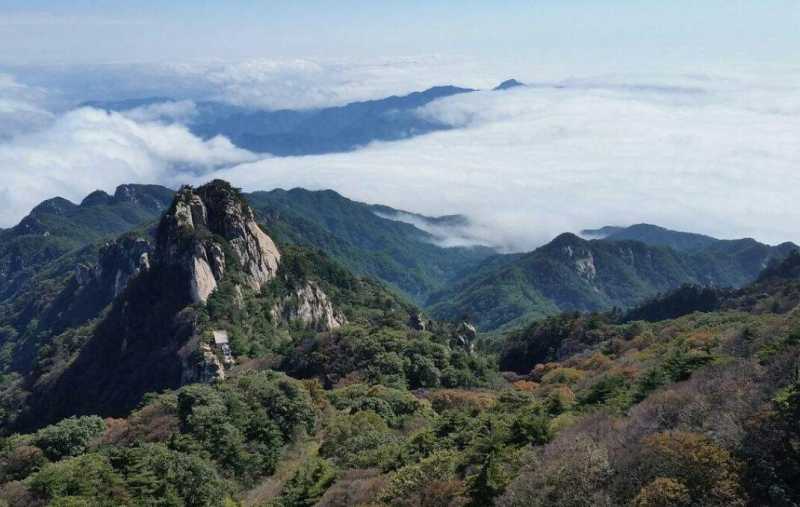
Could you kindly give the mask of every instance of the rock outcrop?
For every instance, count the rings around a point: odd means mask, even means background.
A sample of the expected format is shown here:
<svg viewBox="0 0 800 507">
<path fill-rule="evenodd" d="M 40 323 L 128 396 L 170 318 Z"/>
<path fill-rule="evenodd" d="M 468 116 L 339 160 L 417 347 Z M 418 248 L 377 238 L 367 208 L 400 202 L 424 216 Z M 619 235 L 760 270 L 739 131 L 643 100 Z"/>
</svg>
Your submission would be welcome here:
<svg viewBox="0 0 800 507">
<path fill-rule="evenodd" d="M 235 189 L 225 182 L 215 181 L 197 189 L 187 186 L 179 190 L 172 206 L 159 225 L 156 256 L 159 262 L 182 271 L 188 274 L 188 289 L 194 303 L 205 303 L 224 277 L 229 265 L 235 265 L 249 288 L 259 290 L 276 275 L 281 257 L 275 244 L 256 223 L 254 213 Z"/>
<path fill-rule="evenodd" d="M 201 343 L 199 344 L 188 344 L 195 347 L 197 352 L 188 357 L 181 357 L 182 361 L 182 374 L 181 383 L 185 384 L 201 382 L 206 383 L 225 379 L 225 367 L 208 343 Z"/>
<path fill-rule="evenodd" d="M 302 322 L 306 327 L 320 331 L 330 331 L 340 327 L 346 323 L 345 317 L 334 309 L 330 299 L 317 283 L 308 280 L 304 285 L 294 290 L 293 294 L 275 305 L 272 310 L 272 315 L 275 320 L 290 322 Z"/>
<path fill-rule="evenodd" d="M 321 282 L 309 280 L 304 274 L 277 278 L 281 255 L 274 242 L 257 225 L 254 213 L 234 188 L 222 181 L 215 181 L 199 188 L 185 187 L 178 191 L 172 204 L 159 223 L 154 247 L 144 240 L 129 236 L 104 247 L 97 267 L 81 265 L 76 269 L 75 294 L 95 294 L 95 289 L 107 292 L 113 303 L 94 327 L 91 336 L 68 367 L 32 393 L 30 414 L 36 414 L 37 421 L 22 419 L 22 424 L 34 425 L 76 414 L 98 413 L 113 416 L 126 413 L 138 404 L 145 393 L 177 388 L 188 382 L 208 382 L 225 377 L 225 368 L 234 362 L 230 352 L 208 342 L 208 317 L 226 319 L 225 315 L 212 315 L 221 308 L 244 309 L 246 305 L 265 304 L 264 310 L 271 311 L 274 325 L 301 322 L 310 329 L 321 331 L 336 329 L 346 323 L 343 314 L 335 309 Z M 220 304 L 213 308 L 199 308 L 220 287 Z"/>
<path fill-rule="evenodd" d="M 477 336 L 477 330 L 470 322 L 463 321 L 456 329 L 452 336 L 451 345 L 462 349 L 466 352 L 470 354 L 474 352 L 475 343 Z"/>
<path fill-rule="evenodd" d="M 83 264 L 77 265 L 75 273 L 77 283 L 82 287 L 90 286 L 95 293 L 103 296 L 107 303 L 116 298 L 124 291 L 128 284 L 129 280 L 141 273 L 150 269 L 150 260 L 153 253 L 153 247 L 150 241 L 142 237 L 126 236 L 115 241 L 106 243 L 100 250 L 98 263 L 93 268 Z"/>
</svg>

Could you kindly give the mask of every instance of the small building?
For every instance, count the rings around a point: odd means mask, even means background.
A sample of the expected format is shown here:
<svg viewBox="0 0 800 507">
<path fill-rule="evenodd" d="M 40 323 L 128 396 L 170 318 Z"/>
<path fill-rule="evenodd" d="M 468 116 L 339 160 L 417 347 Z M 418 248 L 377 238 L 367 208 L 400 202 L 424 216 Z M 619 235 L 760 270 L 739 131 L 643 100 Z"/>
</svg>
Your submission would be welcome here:
<svg viewBox="0 0 800 507">
<path fill-rule="evenodd" d="M 212 332 L 214 339 L 215 348 L 222 353 L 224 363 L 227 365 L 234 363 L 229 343 L 229 336 L 227 331 L 223 330 L 214 330 Z"/>
</svg>

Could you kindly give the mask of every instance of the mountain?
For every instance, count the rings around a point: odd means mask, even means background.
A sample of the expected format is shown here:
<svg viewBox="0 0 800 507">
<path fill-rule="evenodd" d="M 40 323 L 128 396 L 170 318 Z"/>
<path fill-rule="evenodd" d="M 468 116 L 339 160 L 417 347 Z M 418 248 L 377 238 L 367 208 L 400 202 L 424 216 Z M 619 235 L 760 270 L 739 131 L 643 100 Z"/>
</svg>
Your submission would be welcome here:
<svg viewBox="0 0 800 507">
<path fill-rule="evenodd" d="M 191 118 L 188 126 L 194 134 L 206 139 L 221 135 L 227 137 L 237 146 L 254 152 L 267 153 L 277 156 L 292 156 L 331 153 L 351 151 L 375 141 L 394 141 L 450 128 L 445 124 L 426 119 L 416 114 L 415 110 L 437 99 L 470 92 L 475 90 L 451 86 L 439 86 L 402 96 L 393 96 L 382 99 L 351 103 L 343 106 L 306 110 L 254 110 L 213 102 L 200 102 L 196 104 L 196 114 Z M 109 110 L 123 111 L 159 103 L 157 98 L 108 102 L 88 102 L 83 105 Z"/>
<path fill-rule="evenodd" d="M 588 241 L 571 234 L 562 234 L 550 243 L 528 254 L 511 259 L 507 262 L 494 260 L 490 267 L 478 270 L 446 289 L 431 296 L 427 305 L 433 315 L 441 319 L 469 317 L 484 331 L 511 327 L 563 311 L 596 311 L 614 307 L 629 308 L 648 298 L 688 283 L 717 287 L 739 287 L 753 281 L 772 259 L 781 259 L 797 247 L 789 243 L 771 247 L 748 239 L 731 241 L 712 240 L 707 247 L 689 251 L 675 249 L 659 243 L 669 240 L 680 245 L 687 245 L 691 239 L 696 244 L 705 239 L 647 226 L 639 237 L 651 240 L 657 240 L 657 244 L 615 238 L 619 232 L 612 234 L 605 239 Z M 652 235 L 653 231 L 667 231 L 662 235 Z"/>
<path fill-rule="evenodd" d="M 262 110 L 245 108 L 217 102 L 203 101 L 195 103 L 194 113 L 188 120 L 188 126 L 195 135 L 207 139 L 220 135 L 227 137 L 237 146 L 254 152 L 271 154 L 277 156 L 298 156 L 352 151 L 375 141 L 397 141 L 453 127 L 418 115 L 416 110 L 436 100 L 477 90 L 448 85 L 435 87 L 401 96 L 392 96 L 380 99 L 350 103 L 342 106 L 302 110 Z M 119 112 L 176 101 L 168 98 L 149 97 L 114 101 L 90 101 L 80 105 Z M 494 90 L 501 90 L 523 85 L 515 80 L 508 80 Z"/>
<path fill-rule="evenodd" d="M 515 79 L 510 79 L 503 82 L 492 90 L 497 91 L 506 90 L 519 87 L 525 87 L 525 84 Z"/>
<path fill-rule="evenodd" d="M 607 228 L 600 229 L 609 232 L 603 239 L 619 241 L 631 240 L 638 241 L 655 246 L 665 246 L 681 251 L 697 251 L 722 241 L 712 237 L 699 234 L 675 231 L 649 224 L 638 224 L 623 228 Z"/>
<path fill-rule="evenodd" d="M 75 249 L 124 233 L 149 221 L 157 219 L 172 199 L 172 191 L 163 187 L 143 185 L 124 185 L 117 188 L 113 196 L 100 191 L 89 194 L 79 206 L 63 198 L 56 198 L 45 201 L 39 205 L 15 227 L 0 231 L 0 304 L 18 291 L 42 266 Z"/>
<path fill-rule="evenodd" d="M 37 274 L 37 287 L 48 287 L 19 294 L 0 317 L 0 333 L 7 377 L 0 390 L 0 412 L 7 424 L 28 427 L 74 414 L 95 413 L 115 415 L 129 412 L 146 393 L 225 376 L 227 360 L 280 353 L 287 355 L 284 363 L 274 363 L 297 376 L 318 377 L 329 385 L 365 366 L 344 353 L 341 363 L 316 363 L 308 347 L 326 347 L 331 355 L 337 347 L 353 348 L 350 335 L 330 336 L 334 330 L 364 326 L 375 332 L 386 324 L 415 333 L 434 325 L 417 316 L 417 310 L 378 283 L 358 278 L 319 250 L 283 243 L 279 247 L 257 222 L 257 213 L 242 194 L 225 182 L 215 181 L 196 189 L 186 186 L 177 193 L 156 228 L 140 228 L 107 242 L 97 253 L 96 263 L 73 253 L 58 258 L 57 265 L 72 265 L 54 272 L 48 268 Z M 228 333 L 230 349 L 222 360 L 207 348 L 210 337 L 219 329 Z M 327 198 L 339 203 L 343 198 L 335 194 L 295 192 L 297 200 Z M 335 212 L 329 210 L 330 227 L 341 234 L 358 226 L 352 219 L 336 229 Z M 439 342 L 449 343 L 454 331 L 444 324 L 436 326 Z M 273 215 L 269 223 L 277 230 L 292 231 L 294 226 Z M 396 347 L 400 336 L 386 336 L 386 347 Z M 366 209 L 369 214 L 369 206 L 349 203 L 342 209 Z M 109 200 L 93 193 L 91 201 Z M 409 225 L 386 221 L 405 230 Z M 263 204 L 266 198 L 249 197 Z M 325 210 L 317 209 L 320 221 Z"/>
<path fill-rule="evenodd" d="M 670 295 L 648 302 L 650 317 L 628 323 L 618 312 L 557 315 L 493 337 L 496 354 L 484 352 L 469 324 L 451 325 L 430 321 L 374 283 L 354 276 L 320 253 L 302 247 L 276 245 L 256 222 L 256 215 L 236 190 L 219 181 L 197 188 L 181 188 L 150 239 L 124 236 L 104 255 L 100 265 L 73 275 L 85 287 L 123 280 L 124 286 L 95 324 L 74 329 L 43 344 L 39 366 L 22 383 L 7 373 L 0 384 L 4 442 L 0 452 L 0 502 L 10 505 L 272 505 L 375 506 L 416 505 L 794 505 L 800 501 L 797 422 L 800 411 L 800 321 L 800 253 L 772 262 L 753 285 L 716 294 L 712 305 L 690 309 L 711 299 Z M 553 246 L 569 256 L 584 246 L 565 234 Z M 138 255 L 137 272 L 105 278 L 106 268 L 128 266 Z M 644 244 L 633 242 L 588 242 L 600 249 Z M 485 269 L 522 259 L 487 259 Z M 9 417 L 22 408 L 21 420 Z"/>
<path fill-rule="evenodd" d="M 404 221 L 389 218 L 399 214 L 415 216 L 421 222 L 439 227 L 441 231 L 450 231 L 469 222 L 462 216 L 432 217 L 410 214 L 384 206 L 367 205 L 350 200 L 332 191 L 310 191 L 301 189 L 249 193 L 246 198 L 264 219 L 265 226 L 279 241 L 319 248 L 356 273 L 384 281 L 419 303 L 424 302 L 430 294 L 450 284 L 462 274 L 495 253 L 491 248 L 478 246 L 445 248 L 438 246 L 436 236 Z"/>
<path fill-rule="evenodd" d="M 2 308 L 28 298 L 20 313 L 29 322 L 19 329 L 0 322 L 0 435 L 0 505 L 323 505 L 327 506 L 462 505 L 792 505 L 800 502 L 797 419 L 800 414 L 800 254 L 795 249 L 782 259 L 778 246 L 755 281 L 735 290 L 683 285 L 627 312 L 565 312 L 483 338 L 470 323 L 433 321 L 382 284 L 356 275 L 316 247 L 323 239 L 358 251 L 392 243 L 378 229 L 392 236 L 429 239 L 424 231 L 379 216 L 406 212 L 349 201 L 332 192 L 282 191 L 246 195 L 220 180 L 177 190 L 160 216 L 111 239 L 100 234 L 100 243 L 83 244 L 33 270 L 31 291 L 15 295 Z M 518 310 L 509 296 L 540 297 L 542 305 L 586 308 L 635 299 L 635 294 L 673 285 L 683 278 L 731 280 L 743 275 L 758 249 L 747 240 L 692 253 L 630 240 L 585 240 L 565 233 L 533 253 L 488 256 L 454 280 L 496 282 L 487 293 L 487 316 L 507 318 Z M 78 212 L 74 208 L 119 205 L 113 196 L 95 192 L 78 206 L 56 198 L 42 208 L 57 217 Z M 461 217 L 417 217 L 426 223 L 459 226 Z M 69 221 L 44 222 L 64 225 L 59 234 L 68 236 Z"/>
<path fill-rule="evenodd" d="M 5 241 L 0 247 L 4 278 L 0 291 L 0 373 L 27 372 L 52 359 L 44 359 L 40 353 L 52 339 L 72 330 L 70 350 L 87 337 L 85 329 L 75 336 L 75 330 L 92 324 L 112 301 L 122 293 L 129 279 L 137 275 L 152 258 L 155 251 L 156 221 L 172 202 L 174 191 L 163 187 L 123 185 L 111 196 L 101 192 L 91 193 L 79 206 L 59 198 L 49 200 L 36 207 L 18 226 L 0 232 Z M 243 196 L 255 208 L 259 222 L 282 245 L 301 245 L 326 254 L 358 275 L 367 275 L 386 283 L 409 300 L 421 302 L 431 293 L 442 288 L 495 252 L 485 247 L 443 248 L 436 245 L 434 236 L 409 224 L 380 217 L 373 206 L 352 201 L 330 191 L 313 192 L 297 189 L 288 191 L 259 192 Z M 463 217 L 423 218 L 438 224 L 465 223 Z M 380 207 L 381 212 L 397 212 L 390 208 Z M 57 357 L 65 351 L 51 350 Z"/>
</svg>

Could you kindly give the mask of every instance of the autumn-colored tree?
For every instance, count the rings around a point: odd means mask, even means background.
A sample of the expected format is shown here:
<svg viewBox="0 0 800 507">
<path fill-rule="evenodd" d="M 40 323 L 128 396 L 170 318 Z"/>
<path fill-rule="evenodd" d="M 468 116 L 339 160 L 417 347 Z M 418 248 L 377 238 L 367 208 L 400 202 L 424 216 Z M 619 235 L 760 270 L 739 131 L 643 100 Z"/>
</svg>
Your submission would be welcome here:
<svg viewBox="0 0 800 507">
<path fill-rule="evenodd" d="M 657 478 L 642 488 L 632 503 L 636 507 L 680 507 L 690 505 L 691 499 L 688 488 L 681 483 L 673 479 L 667 478 Z"/>
<path fill-rule="evenodd" d="M 719 447 L 703 435 L 689 432 L 674 431 L 655 434 L 644 438 L 639 473 L 646 485 L 660 478 L 669 478 L 687 488 L 692 503 L 704 505 L 737 506 L 745 503 L 740 486 L 740 465 L 728 451 Z M 662 482 L 653 487 L 665 486 Z"/>
</svg>

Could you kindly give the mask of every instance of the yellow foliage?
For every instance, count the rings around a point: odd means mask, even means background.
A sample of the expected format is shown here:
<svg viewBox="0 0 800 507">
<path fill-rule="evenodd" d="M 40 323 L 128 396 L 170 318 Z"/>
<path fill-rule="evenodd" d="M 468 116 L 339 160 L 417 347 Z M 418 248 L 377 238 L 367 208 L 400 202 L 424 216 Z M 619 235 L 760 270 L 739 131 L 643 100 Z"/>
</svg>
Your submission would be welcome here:
<svg viewBox="0 0 800 507">
<path fill-rule="evenodd" d="M 542 383 L 551 384 L 562 384 L 573 385 L 584 378 L 586 374 L 582 371 L 574 368 L 560 368 L 562 367 L 551 370 L 542 377 Z"/>
<path fill-rule="evenodd" d="M 463 408 L 481 411 L 485 410 L 496 404 L 496 395 L 485 391 L 473 391 L 461 389 L 442 389 L 431 392 L 429 396 L 430 401 L 434 409 L 438 411 Z"/>
<path fill-rule="evenodd" d="M 642 488 L 632 504 L 636 507 L 677 507 L 689 505 L 691 500 L 688 488 L 681 483 L 673 479 L 667 478 L 658 478 Z"/>
<path fill-rule="evenodd" d="M 513 383 L 512 385 L 516 390 L 528 392 L 533 392 L 538 388 L 540 384 L 536 382 L 524 380 L 520 380 Z"/>
</svg>

